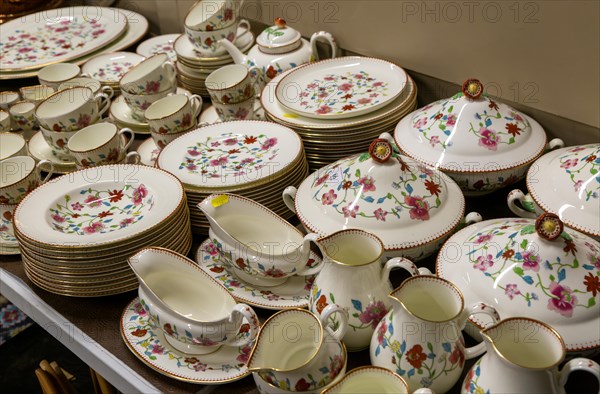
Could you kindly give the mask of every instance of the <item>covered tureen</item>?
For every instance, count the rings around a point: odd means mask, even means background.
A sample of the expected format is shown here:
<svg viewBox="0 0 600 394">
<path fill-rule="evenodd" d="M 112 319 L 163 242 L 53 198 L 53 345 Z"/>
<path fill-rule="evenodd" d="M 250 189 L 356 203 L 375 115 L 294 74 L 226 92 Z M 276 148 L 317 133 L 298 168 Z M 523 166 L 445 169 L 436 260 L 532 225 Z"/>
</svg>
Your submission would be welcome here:
<svg viewBox="0 0 600 394">
<path fill-rule="evenodd" d="M 527 173 L 527 188 L 530 194 L 526 196 L 518 189 L 508 193 L 508 207 L 516 214 L 522 217 L 535 217 L 544 212 L 556 213 L 566 225 L 600 240 L 600 143 L 564 148 L 545 154 L 533 164 Z"/>
<path fill-rule="evenodd" d="M 525 316 L 545 322 L 558 331 L 563 338 L 568 352 L 600 350 L 600 243 L 582 233 L 564 227 L 557 215 L 547 213 L 540 216 L 537 220 L 508 218 L 483 221 L 463 229 L 450 237 L 439 252 L 436 267 L 437 275 L 453 282 L 462 292 L 466 303 L 483 302 L 493 306 L 502 318 Z M 475 315 L 470 320 L 482 328 L 488 322 L 483 320 L 483 315 Z"/>
<path fill-rule="evenodd" d="M 370 145 L 369 152 L 342 159 L 321 169 L 305 180 L 298 189 L 289 186 L 284 192 L 284 200 L 287 206 L 296 213 L 306 229 L 323 236 L 344 229 L 356 228 L 365 230 L 377 235 L 384 244 L 386 257 L 402 256 L 417 260 L 432 254 L 463 220 L 465 201 L 460 189 L 452 179 L 437 170 L 394 152 L 390 134 L 384 134 Z M 468 221 L 478 221 L 482 218 L 476 213 L 468 215 Z"/>
<path fill-rule="evenodd" d="M 396 127 L 394 137 L 399 147 L 405 154 L 418 161 L 435 167 L 445 172 L 455 180 L 466 195 L 482 195 L 516 182 L 524 176 L 531 163 L 541 156 L 546 148 L 546 136 L 544 130 L 536 121 L 512 108 L 483 95 L 483 85 L 476 78 L 464 82 L 462 91 L 450 98 L 437 101 L 422 108 L 403 118 Z M 555 139 L 549 144 L 551 148 L 564 146 L 561 140 Z"/>
</svg>

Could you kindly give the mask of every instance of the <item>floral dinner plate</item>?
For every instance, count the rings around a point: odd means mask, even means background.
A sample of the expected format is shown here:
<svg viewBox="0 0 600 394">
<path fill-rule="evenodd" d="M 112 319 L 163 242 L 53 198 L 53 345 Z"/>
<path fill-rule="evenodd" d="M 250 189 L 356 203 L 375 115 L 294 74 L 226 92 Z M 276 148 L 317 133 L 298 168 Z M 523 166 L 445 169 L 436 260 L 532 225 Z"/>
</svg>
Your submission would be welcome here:
<svg viewBox="0 0 600 394">
<path fill-rule="evenodd" d="M 160 53 L 166 53 L 171 61 L 177 60 L 176 54 L 174 50 L 174 43 L 176 39 L 181 35 L 179 34 L 167 34 L 154 37 L 140 43 L 136 49 L 136 53 L 140 55 L 145 57 L 149 57 L 155 54 Z"/>
</svg>

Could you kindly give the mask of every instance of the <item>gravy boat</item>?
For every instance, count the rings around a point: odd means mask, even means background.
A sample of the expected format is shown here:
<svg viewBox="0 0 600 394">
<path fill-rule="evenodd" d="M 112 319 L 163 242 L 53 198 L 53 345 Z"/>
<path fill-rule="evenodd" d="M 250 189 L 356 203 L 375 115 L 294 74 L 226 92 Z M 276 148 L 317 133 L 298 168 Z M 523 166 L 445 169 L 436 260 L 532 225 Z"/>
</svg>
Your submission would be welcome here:
<svg viewBox="0 0 600 394">
<path fill-rule="evenodd" d="M 219 248 L 222 256 L 239 278 L 251 284 L 261 286 L 274 286 L 285 282 L 291 275 L 313 275 L 321 269 L 321 263 L 314 267 L 309 266 L 310 241 L 314 242 L 319 237 L 312 233 L 305 236 L 296 228 L 272 211 L 257 202 L 234 194 L 212 194 L 198 204 L 198 208 L 205 214 L 210 224 L 209 237 Z"/>
<path fill-rule="evenodd" d="M 238 347 L 253 342 L 258 332 L 260 324 L 254 311 L 248 306 L 237 302 L 225 288 L 198 267 L 194 262 L 179 254 L 163 248 L 153 247 L 140 250 L 127 261 L 140 282 L 139 295 L 141 304 L 148 313 L 153 324 L 164 331 L 167 342 L 177 350 L 190 354 L 208 354 L 217 350 L 223 345 Z M 248 323 L 243 323 L 244 318 Z"/>
</svg>

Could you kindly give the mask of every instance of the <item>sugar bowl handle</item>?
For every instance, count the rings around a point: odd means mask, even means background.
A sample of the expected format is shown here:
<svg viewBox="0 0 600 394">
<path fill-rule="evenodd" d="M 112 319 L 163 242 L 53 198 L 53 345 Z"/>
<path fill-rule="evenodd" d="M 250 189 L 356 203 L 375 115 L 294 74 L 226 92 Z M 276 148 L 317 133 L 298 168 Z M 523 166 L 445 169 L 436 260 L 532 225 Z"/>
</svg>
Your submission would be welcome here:
<svg viewBox="0 0 600 394">
<path fill-rule="evenodd" d="M 463 330 L 469 317 L 475 314 L 480 314 L 480 313 L 488 315 L 492 320 L 492 324 L 495 324 L 500 321 L 500 317 L 496 309 L 484 303 L 479 302 L 471 305 L 465 308 L 463 312 L 463 320 L 461 323 L 461 327 Z M 471 347 L 465 348 L 465 358 L 470 359 L 482 355 L 486 350 L 484 341 L 478 344 Z"/>
</svg>

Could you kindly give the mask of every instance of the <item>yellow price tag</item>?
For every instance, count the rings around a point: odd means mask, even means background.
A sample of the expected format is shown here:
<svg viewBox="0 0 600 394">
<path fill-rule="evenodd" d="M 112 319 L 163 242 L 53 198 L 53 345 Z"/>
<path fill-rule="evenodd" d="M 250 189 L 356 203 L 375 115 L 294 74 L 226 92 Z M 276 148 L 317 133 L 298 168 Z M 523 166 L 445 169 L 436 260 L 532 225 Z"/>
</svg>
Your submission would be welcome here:
<svg viewBox="0 0 600 394">
<path fill-rule="evenodd" d="M 284 113 L 284 117 L 291 118 L 298 118 L 298 115 L 294 114 L 286 113 Z"/>
<path fill-rule="evenodd" d="M 216 208 L 223 205 L 228 203 L 228 196 L 226 195 L 220 195 L 212 199 L 211 203 L 214 208 Z"/>
</svg>

